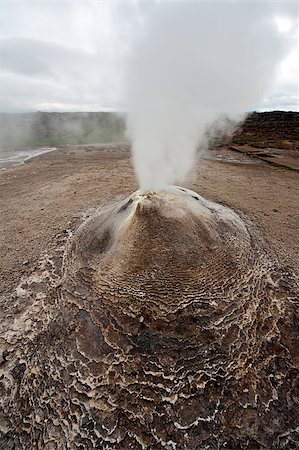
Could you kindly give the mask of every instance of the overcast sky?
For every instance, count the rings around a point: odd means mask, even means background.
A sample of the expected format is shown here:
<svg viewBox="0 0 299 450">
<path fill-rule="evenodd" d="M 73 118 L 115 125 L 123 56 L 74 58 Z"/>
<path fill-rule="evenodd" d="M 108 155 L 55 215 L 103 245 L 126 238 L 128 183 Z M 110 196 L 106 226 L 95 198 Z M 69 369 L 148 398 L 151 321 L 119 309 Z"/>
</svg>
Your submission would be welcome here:
<svg viewBox="0 0 299 450">
<path fill-rule="evenodd" d="M 117 110 L 124 108 L 124 79 L 127 57 L 145 23 L 148 14 L 159 6 L 159 2 L 129 1 L 56 1 L 0 0 L 0 111 L 13 112 L 42 111 L 95 111 L 112 108 Z M 277 73 L 276 80 L 270 84 L 262 103 L 255 108 L 259 110 L 298 110 L 299 45 L 298 40 L 298 1 L 292 1 L 291 16 L 277 16 L 277 25 L 282 33 L 289 33 L 291 37 L 289 46 Z"/>
</svg>

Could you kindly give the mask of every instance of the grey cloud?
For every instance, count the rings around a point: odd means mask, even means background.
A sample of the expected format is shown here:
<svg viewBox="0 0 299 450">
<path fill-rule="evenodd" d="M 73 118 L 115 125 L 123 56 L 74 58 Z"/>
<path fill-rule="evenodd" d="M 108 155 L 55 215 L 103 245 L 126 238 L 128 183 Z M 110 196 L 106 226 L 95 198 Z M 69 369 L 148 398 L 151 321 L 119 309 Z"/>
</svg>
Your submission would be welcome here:
<svg viewBox="0 0 299 450">
<path fill-rule="evenodd" d="M 59 103 L 72 104 L 91 104 L 112 103 L 116 101 L 115 95 L 118 90 L 118 79 L 114 75 L 114 71 L 110 72 L 111 66 L 99 48 L 93 53 L 78 49 L 71 48 L 51 42 L 39 41 L 32 39 L 12 38 L 0 39 L 0 59 L 1 63 L 0 78 L 2 88 L 0 96 L 0 110 L 11 110 L 42 109 L 42 104 Z"/>
<path fill-rule="evenodd" d="M 9 1 L 1 2 L 0 21 L 0 111 L 62 110 L 87 109 L 96 110 L 104 106 L 111 106 L 117 109 L 124 105 L 124 93 L 123 84 L 127 57 L 133 44 L 137 41 L 148 17 L 161 7 L 162 1 L 141 1 L 131 0 L 120 2 L 38 2 L 25 0 L 21 2 Z M 294 82 L 290 79 L 280 86 L 288 96 L 294 95 Z M 294 2 L 290 2 L 290 14 L 296 16 L 298 8 Z M 276 99 L 280 98 L 273 88 L 267 97 Z M 280 3 L 275 3 L 278 11 Z"/>
<path fill-rule="evenodd" d="M 21 38 L 5 38 L 0 40 L 0 57 L 2 70 L 36 78 L 37 76 L 59 78 L 60 74 L 65 73 L 69 76 L 73 76 L 80 72 L 80 68 L 90 65 L 94 65 L 93 56 L 81 50 L 69 48 L 55 43 Z"/>
</svg>

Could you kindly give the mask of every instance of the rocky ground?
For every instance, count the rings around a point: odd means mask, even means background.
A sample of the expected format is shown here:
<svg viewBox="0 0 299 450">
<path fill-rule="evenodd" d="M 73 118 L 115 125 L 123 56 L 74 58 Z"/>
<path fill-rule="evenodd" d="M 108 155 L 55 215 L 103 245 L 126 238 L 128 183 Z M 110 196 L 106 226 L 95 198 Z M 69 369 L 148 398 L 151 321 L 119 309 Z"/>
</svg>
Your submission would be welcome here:
<svg viewBox="0 0 299 450">
<path fill-rule="evenodd" d="M 273 111 L 274 112 L 254 113 L 249 115 L 245 121 L 235 132 L 229 144 L 233 150 L 245 153 L 251 156 L 256 156 L 269 163 L 285 167 L 292 170 L 299 170 L 299 113 L 295 112 Z"/>
<path fill-rule="evenodd" d="M 22 276 L 31 270 L 38 256 L 53 236 L 63 231 L 70 221 L 74 221 L 88 210 L 132 193 L 138 186 L 134 173 L 127 144 L 103 144 L 95 145 L 64 146 L 56 151 L 42 155 L 23 165 L 0 172 L 0 199 L 1 203 L 0 228 L 0 292 L 7 292 L 16 286 Z M 247 215 L 255 224 L 283 264 L 290 265 L 299 270 L 298 214 L 299 210 L 299 173 L 273 166 L 262 161 L 230 150 L 226 147 L 215 149 L 207 153 L 199 162 L 191 180 L 184 184 L 207 198 L 227 205 Z"/>
<path fill-rule="evenodd" d="M 246 144 L 258 148 L 281 148 L 299 150 L 299 112 L 273 111 L 272 112 L 254 113 L 250 114 L 242 125 L 235 134 L 233 140 L 234 144 Z"/>
</svg>

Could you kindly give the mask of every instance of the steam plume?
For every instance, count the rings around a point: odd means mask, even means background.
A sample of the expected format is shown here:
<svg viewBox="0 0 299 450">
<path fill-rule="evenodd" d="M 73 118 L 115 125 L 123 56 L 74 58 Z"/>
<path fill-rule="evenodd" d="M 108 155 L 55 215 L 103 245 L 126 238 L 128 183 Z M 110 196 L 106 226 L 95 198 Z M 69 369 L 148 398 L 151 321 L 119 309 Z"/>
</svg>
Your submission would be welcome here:
<svg viewBox="0 0 299 450">
<path fill-rule="evenodd" d="M 141 188 L 158 190 L 168 185 L 183 181 L 193 165 L 197 148 L 203 145 L 204 134 L 207 127 L 221 113 L 227 113 L 234 119 L 258 106 L 275 73 L 276 68 L 286 50 L 287 37 L 279 34 L 274 19 L 281 9 L 281 4 L 273 2 L 242 2 L 230 1 L 224 2 L 204 1 L 179 3 L 170 2 L 158 4 L 151 14 L 146 16 L 142 34 L 131 56 L 127 77 L 127 98 L 129 112 L 127 122 L 128 133 L 132 141 L 134 162 Z"/>
</svg>

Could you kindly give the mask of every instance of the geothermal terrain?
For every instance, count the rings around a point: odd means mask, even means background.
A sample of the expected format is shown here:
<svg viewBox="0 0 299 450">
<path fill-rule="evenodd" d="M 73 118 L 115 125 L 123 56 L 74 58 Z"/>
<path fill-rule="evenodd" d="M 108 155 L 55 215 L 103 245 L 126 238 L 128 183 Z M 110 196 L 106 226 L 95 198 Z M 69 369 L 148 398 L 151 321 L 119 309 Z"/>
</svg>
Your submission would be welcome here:
<svg viewBox="0 0 299 450">
<path fill-rule="evenodd" d="M 299 244 L 297 239 L 299 195 L 296 134 L 278 133 L 277 122 L 269 142 L 265 127 L 254 116 L 232 135 L 210 141 L 184 187 L 170 187 L 160 192 L 140 192 L 134 175 L 128 143 L 66 145 L 0 172 L 2 212 L 0 219 L 1 234 L 0 387 L 0 447 L 20 449 L 100 448 L 169 449 L 289 449 L 298 447 L 297 419 L 298 353 L 298 296 Z"/>
<path fill-rule="evenodd" d="M 1 198 L 0 233 L 1 256 L 0 263 L 0 292 L 6 292 L 15 287 L 21 276 L 30 271 L 39 254 L 55 234 L 62 232 L 90 209 L 106 204 L 113 199 L 128 195 L 138 188 L 130 157 L 129 145 L 125 143 L 67 145 L 59 146 L 55 140 L 48 141 L 50 127 L 59 122 L 55 114 L 49 116 L 37 115 L 35 129 L 42 130 L 44 138 L 39 143 L 38 133 L 34 135 L 36 145 L 57 145 L 58 149 L 35 158 L 25 164 L 0 171 L 0 194 Z M 299 174 L 294 168 L 298 162 L 298 135 L 299 113 L 274 112 L 253 114 L 226 144 L 224 139 L 212 144 L 199 161 L 191 177 L 185 185 L 208 199 L 225 204 L 244 214 L 257 226 L 268 241 L 271 248 L 284 263 L 299 269 L 298 215 L 299 207 Z M 92 118 L 97 124 L 105 122 L 107 130 L 98 132 L 102 136 L 109 135 L 109 141 L 123 136 L 123 122 L 112 120 L 110 115 L 105 119 L 100 115 L 93 114 Z M 73 130 L 85 129 L 88 137 L 86 121 L 79 126 L 78 115 L 72 114 Z M 272 152 L 275 164 L 268 164 L 264 155 L 259 155 L 259 149 Z M 66 127 L 59 134 L 65 138 Z M 77 134 L 73 134 L 71 139 L 78 139 Z M 256 150 L 254 157 L 252 149 Z"/>
</svg>

